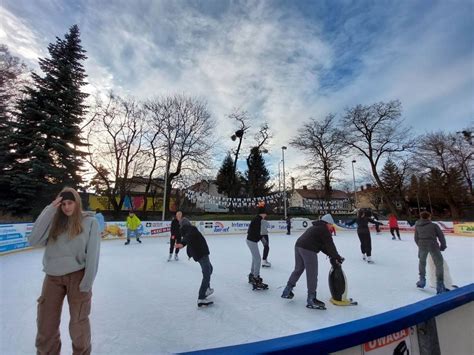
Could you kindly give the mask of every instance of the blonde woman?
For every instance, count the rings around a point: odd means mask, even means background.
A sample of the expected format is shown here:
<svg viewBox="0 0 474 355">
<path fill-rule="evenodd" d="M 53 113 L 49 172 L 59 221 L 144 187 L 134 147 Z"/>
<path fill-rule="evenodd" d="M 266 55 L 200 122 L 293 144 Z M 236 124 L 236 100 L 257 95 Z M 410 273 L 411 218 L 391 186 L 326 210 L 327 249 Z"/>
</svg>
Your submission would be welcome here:
<svg viewBox="0 0 474 355">
<path fill-rule="evenodd" d="M 41 295 L 38 300 L 37 329 L 36 346 L 38 354 L 59 354 L 61 349 L 60 331 L 59 329 L 64 298 L 67 296 L 68 300 L 70 317 L 69 330 L 72 342 L 73 354 L 91 354 L 91 332 L 89 318 L 91 306 L 92 287 L 98 268 L 100 245 L 100 239 L 97 220 L 92 216 L 86 215 L 83 211 L 80 197 L 76 190 L 69 188 L 64 188 L 54 201 L 44 209 L 35 222 L 29 238 L 30 246 L 46 246 L 43 259 L 43 270 L 45 274 Z"/>
</svg>

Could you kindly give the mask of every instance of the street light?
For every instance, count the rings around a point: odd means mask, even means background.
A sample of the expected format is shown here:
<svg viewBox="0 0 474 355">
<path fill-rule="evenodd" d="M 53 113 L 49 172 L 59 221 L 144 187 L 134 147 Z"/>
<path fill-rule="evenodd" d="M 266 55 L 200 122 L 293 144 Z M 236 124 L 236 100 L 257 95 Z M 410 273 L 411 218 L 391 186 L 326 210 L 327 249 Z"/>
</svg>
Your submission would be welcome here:
<svg viewBox="0 0 474 355">
<path fill-rule="evenodd" d="M 353 184 L 354 196 L 355 204 L 355 208 L 357 208 L 357 198 L 356 191 L 355 176 L 354 163 L 356 163 L 356 160 L 352 160 L 352 164 L 353 180 Z"/>
<path fill-rule="evenodd" d="M 283 192 L 284 206 L 284 214 L 285 220 L 287 217 L 287 207 L 286 196 L 286 192 L 285 173 L 285 165 L 284 156 L 284 152 L 287 148 L 286 146 L 282 146 L 282 162 L 283 180 L 283 186 L 284 194 Z"/>
<path fill-rule="evenodd" d="M 167 188 L 168 178 L 168 168 L 170 153 L 168 153 L 165 169 L 164 186 L 163 196 L 162 211 L 162 221 L 164 221 L 165 220 L 166 208 Z"/>
<path fill-rule="evenodd" d="M 280 197 L 281 195 L 281 166 L 282 160 L 280 160 L 278 166 L 278 171 L 279 189 Z M 280 202 L 278 208 L 278 212 L 281 212 L 281 199 L 279 199 Z"/>
</svg>

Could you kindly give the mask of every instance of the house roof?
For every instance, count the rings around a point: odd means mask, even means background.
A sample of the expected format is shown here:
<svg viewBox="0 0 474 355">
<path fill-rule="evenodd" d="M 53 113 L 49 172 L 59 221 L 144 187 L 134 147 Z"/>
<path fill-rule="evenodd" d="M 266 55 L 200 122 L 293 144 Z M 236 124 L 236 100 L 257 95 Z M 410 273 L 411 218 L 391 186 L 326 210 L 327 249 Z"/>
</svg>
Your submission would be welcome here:
<svg viewBox="0 0 474 355">
<path fill-rule="evenodd" d="M 294 190 L 304 198 L 309 199 L 322 199 L 324 196 L 324 190 L 320 189 L 296 189 Z M 331 198 L 334 199 L 346 199 L 349 197 L 347 193 L 343 191 L 339 190 L 332 190 L 331 193 Z"/>
</svg>

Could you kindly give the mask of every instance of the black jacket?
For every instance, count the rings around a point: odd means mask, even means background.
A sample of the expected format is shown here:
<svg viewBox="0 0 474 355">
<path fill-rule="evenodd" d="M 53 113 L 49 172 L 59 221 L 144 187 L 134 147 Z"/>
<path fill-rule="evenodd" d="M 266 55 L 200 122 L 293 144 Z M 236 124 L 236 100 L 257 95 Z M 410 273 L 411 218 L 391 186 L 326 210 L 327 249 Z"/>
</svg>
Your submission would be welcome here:
<svg viewBox="0 0 474 355">
<path fill-rule="evenodd" d="M 171 235 L 174 236 L 175 236 L 175 239 L 178 243 L 181 239 L 181 232 L 180 225 L 179 221 L 175 218 L 174 218 L 171 223 Z"/>
<path fill-rule="evenodd" d="M 377 222 L 371 218 L 367 217 L 363 216 L 365 217 L 358 217 L 347 224 L 347 225 L 351 225 L 357 222 L 357 230 L 369 230 L 368 223 L 376 224 L 380 224 L 381 225 L 383 223 Z"/>
<path fill-rule="evenodd" d="M 332 258 L 338 259 L 342 258 L 338 253 L 331 234 L 328 229 L 326 222 L 319 220 L 313 222 L 313 226 L 309 227 L 296 241 L 295 247 L 299 247 L 308 250 L 313 251 L 317 253 L 321 251 L 325 254 Z"/>
<path fill-rule="evenodd" d="M 210 254 L 208 246 L 206 240 L 196 227 L 191 225 L 183 225 L 181 228 L 182 245 L 187 246 L 187 252 L 188 256 L 193 258 L 197 263 L 201 258 Z"/>
<path fill-rule="evenodd" d="M 253 241 L 254 242 L 258 242 L 261 240 L 261 236 L 260 231 L 261 233 L 261 222 L 263 218 L 259 215 L 257 215 L 257 216 L 253 218 L 248 228 L 247 240 Z"/>
</svg>

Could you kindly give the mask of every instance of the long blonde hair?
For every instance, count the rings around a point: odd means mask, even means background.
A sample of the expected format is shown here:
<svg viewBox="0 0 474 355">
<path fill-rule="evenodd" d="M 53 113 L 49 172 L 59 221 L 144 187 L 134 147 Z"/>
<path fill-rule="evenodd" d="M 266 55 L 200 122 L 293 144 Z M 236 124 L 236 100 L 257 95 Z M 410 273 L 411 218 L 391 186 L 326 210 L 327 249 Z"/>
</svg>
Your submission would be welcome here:
<svg viewBox="0 0 474 355">
<path fill-rule="evenodd" d="M 59 235 L 66 232 L 71 239 L 83 232 L 82 221 L 83 217 L 82 212 L 82 202 L 80 197 L 78 193 L 75 189 L 68 187 L 64 187 L 61 192 L 70 192 L 74 195 L 75 203 L 75 209 L 73 213 L 70 217 L 66 216 L 63 212 L 61 206 L 58 207 L 53 219 L 51 228 L 49 234 L 49 238 L 56 242 Z"/>
</svg>

